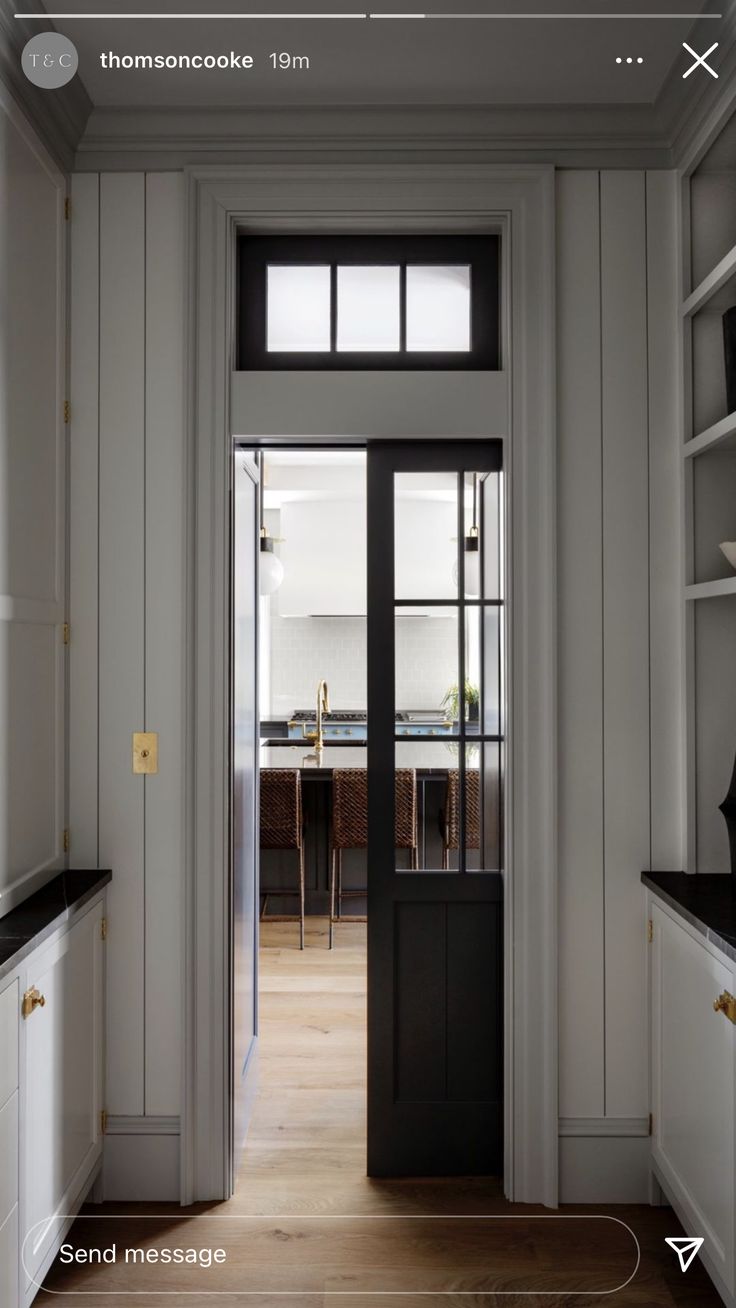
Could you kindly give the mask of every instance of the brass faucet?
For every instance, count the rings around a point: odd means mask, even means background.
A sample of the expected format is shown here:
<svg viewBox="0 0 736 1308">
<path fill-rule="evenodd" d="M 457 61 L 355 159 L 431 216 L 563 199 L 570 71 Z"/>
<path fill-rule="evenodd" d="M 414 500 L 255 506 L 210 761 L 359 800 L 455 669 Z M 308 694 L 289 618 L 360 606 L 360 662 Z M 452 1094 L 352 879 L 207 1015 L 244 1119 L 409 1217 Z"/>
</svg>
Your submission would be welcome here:
<svg viewBox="0 0 736 1308">
<path fill-rule="evenodd" d="M 318 684 L 317 690 L 316 713 L 316 732 L 304 732 L 308 739 L 314 741 L 316 751 L 320 751 L 324 748 L 323 725 L 323 713 L 330 713 L 328 686 L 326 680 L 322 679 Z"/>
</svg>

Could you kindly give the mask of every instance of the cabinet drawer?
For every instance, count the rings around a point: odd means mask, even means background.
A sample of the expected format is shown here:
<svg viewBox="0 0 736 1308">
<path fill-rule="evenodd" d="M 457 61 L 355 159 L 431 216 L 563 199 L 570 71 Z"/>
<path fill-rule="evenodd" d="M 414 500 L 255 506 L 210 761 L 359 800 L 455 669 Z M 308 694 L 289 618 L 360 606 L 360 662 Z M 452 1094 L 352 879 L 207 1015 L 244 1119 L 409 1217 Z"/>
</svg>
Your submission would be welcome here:
<svg viewBox="0 0 736 1308">
<path fill-rule="evenodd" d="M 0 1302 L 4 1308 L 18 1308 L 19 1294 L 18 1207 L 16 1205 L 0 1228 Z"/>
<path fill-rule="evenodd" d="M 16 1091 L 0 1111 L 0 1226 L 5 1221 L 18 1199 L 18 1092 Z"/>
<path fill-rule="evenodd" d="M 0 1064 L 0 1107 L 4 1104 L 18 1087 L 18 1035 L 20 1002 L 19 997 L 19 984 L 17 979 L 0 993 L 0 1048 L 4 1052 Z"/>
</svg>

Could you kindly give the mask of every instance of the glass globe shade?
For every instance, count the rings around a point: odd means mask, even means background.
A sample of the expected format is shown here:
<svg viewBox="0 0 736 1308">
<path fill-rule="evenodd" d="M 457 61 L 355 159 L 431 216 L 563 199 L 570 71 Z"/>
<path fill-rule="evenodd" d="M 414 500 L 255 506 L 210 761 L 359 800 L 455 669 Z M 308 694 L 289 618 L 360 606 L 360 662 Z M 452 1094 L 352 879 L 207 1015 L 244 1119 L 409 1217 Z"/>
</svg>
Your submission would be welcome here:
<svg viewBox="0 0 736 1308">
<path fill-rule="evenodd" d="M 465 590 L 465 596 L 478 597 L 480 592 L 480 555 L 478 550 L 470 550 L 466 549 L 464 553 Z M 457 587 L 458 581 L 458 563 L 457 559 L 453 562 L 452 574 L 453 582 Z"/>
<path fill-rule="evenodd" d="M 284 574 L 284 569 L 280 559 L 270 550 L 260 550 L 259 593 L 266 596 L 276 593 L 282 582 Z"/>
</svg>

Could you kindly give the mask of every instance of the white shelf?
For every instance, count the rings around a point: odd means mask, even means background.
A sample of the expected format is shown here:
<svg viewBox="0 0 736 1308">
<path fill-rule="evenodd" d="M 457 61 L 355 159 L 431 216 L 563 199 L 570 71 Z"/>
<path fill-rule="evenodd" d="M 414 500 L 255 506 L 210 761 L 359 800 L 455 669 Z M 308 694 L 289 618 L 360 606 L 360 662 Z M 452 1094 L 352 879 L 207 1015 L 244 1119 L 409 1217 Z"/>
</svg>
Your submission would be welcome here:
<svg viewBox="0 0 736 1308">
<path fill-rule="evenodd" d="M 708 450 L 719 449 L 723 451 L 736 448 L 736 411 L 714 424 L 683 445 L 683 453 L 685 458 L 692 458 Z"/>
<path fill-rule="evenodd" d="M 685 597 L 687 601 L 721 597 L 729 595 L 736 595 L 736 574 L 734 576 L 714 581 L 688 585 L 685 589 Z"/>
<path fill-rule="evenodd" d="M 717 293 L 736 273 L 736 245 L 721 260 L 715 267 L 701 282 L 686 299 L 682 306 L 682 313 L 684 317 L 692 316 L 706 305 Z"/>
</svg>

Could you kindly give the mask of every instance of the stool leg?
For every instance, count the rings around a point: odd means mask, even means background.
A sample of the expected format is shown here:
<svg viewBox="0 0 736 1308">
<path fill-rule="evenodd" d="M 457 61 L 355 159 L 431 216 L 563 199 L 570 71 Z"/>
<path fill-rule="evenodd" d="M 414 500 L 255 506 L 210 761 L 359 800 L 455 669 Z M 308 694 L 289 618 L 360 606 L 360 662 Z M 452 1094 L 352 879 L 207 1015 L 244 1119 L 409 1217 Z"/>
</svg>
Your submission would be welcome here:
<svg viewBox="0 0 736 1308">
<path fill-rule="evenodd" d="M 335 910 L 335 891 L 336 873 L 337 851 L 333 847 L 331 862 L 330 894 L 329 933 L 329 949 L 333 949 L 334 922 Z"/>
<path fill-rule="evenodd" d="M 341 920 L 342 902 L 342 849 L 337 849 L 337 919 Z"/>
<path fill-rule="evenodd" d="M 299 846 L 299 865 L 300 887 L 300 949 L 303 950 L 305 946 L 305 880 L 304 857 L 304 845 L 302 841 Z"/>
</svg>

